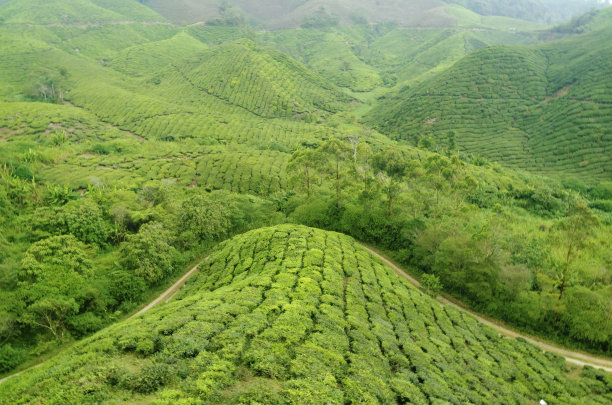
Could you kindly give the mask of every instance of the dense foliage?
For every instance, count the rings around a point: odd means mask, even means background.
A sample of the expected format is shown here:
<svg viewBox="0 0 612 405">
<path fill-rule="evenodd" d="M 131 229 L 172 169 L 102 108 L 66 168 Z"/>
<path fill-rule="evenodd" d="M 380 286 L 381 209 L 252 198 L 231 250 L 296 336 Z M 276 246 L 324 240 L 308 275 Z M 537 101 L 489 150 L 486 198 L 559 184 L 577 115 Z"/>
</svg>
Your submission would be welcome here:
<svg viewBox="0 0 612 405">
<path fill-rule="evenodd" d="M 374 153 L 367 143 L 331 140 L 317 148 L 297 151 L 290 161 L 288 175 L 299 196 L 289 199 L 287 205 L 291 220 L 313 226 L 340 231 L 390 251 L 399 260 L 419 273 L 436 287 L 436 280 L 447 290 L 482 311 L 527 330 L 544 334 L 566 343 L 609 353 L 612 348 L 612 338 L 610 272 L 612 222 L 609 213 L 587 200 L 599 201 L 597 196 L 609 188 L 609 182 L 590 189 L 583 184 L 582 195 L 559 184 L 528 181 L 497 168 L 487 169 L 471 167 L 457 157 L 387 149 Z"/>
<path fill-rule="evenodd" d="M 81 342 L 52 361 L 0 385 L 0 395 L 7 401 L 48 403 L 61 402 L 98 403 L 103 401 L 148 402 L 163 404 L 217 403 L 221 404 L 258 403 L 342 404 L 347 403 L 488 403 L 493 402 L 525 404 L 543 400 L 570 404 L 605 403 L 611 401 L 612 379 L 607 375 L 587 369 L 578 376 L 568 378 L 563 360 L 553 355 L 546 355 L 528 343 L 505 338 L 452 307 L 445 307 L 400 279 L 348 236 L 297 226 L 280 226 L 252 231 L 221 244 L 178 298 L 144 315 L 117 324 Z"/>
<path fill-rule="evenodd" d="M 287 222 L 339 231 L 386 250 L 417 276 L 431 293 L 447 291 L 475 308 L 518 327 L 571 346 L 608 354 L 612 348 L 612 245 L 612 187 L 609 182 L 609 29 L 609 13 L 600 12 L 540 35 L 537 24 L 507 18 L 482 16 L 457 6 L 432 9 L 432 2 L 414 2 L 417 12 L 409 16 L 428 29 L 401 28 L 391 23 L 366 24 L 371 16 L 330 10 L 300 9 L 293 26 L 314 22 L 305 16 L 342 16 L 324 27 L 260 32 L 246 25 L 238 6 L 214 1 L 213 9 L 224 8 L 222 19 L 183 27 L 171 24 L 134 0 L 0 1 L 0 373 L 6 373 L 128 316 L 205 256 L 216 243 L 247 230 Z M 180 388 L 192 365 L 158 358 L 163 350 L 157 335 L 133 343 L 108 344 L 119 368 L 81 376 L 75 392 L 92 392 L 91 402 L 121 395 L 142 399 L 162 386 L 173 387 L 164 400 L 216 391 L 220 402 L 263 387 L 260 402 L 274 402 L 311 392 L 340 401 L 351 390 L 380 400 L 435 397 L 462 402 L 509 396 L 505 383 L 517 384 L 517 392 L 536 400 L 540 385 L 557 394 L 557 384 L 525 375 L 545 375 L 540 367 L 509 353 L 536 353 L 517 343 L 493 339 L 486 351 L 497 345 L 522 369 L 493 381 L 486 368 L 460 382 L 467 388 L 451 395 L 435 369 L 409 368 L 405 378 L 398 377 L 403 355 L 438 364 L 440 354 L 431 350 L 437 341 L 419 337 L 425 357 L 397 344 L 383 347 L 385 361 L 355 371 L 343 355 L 331 354 L 330 364 L 298 364 L 293 372 L 286 357 L 265 364 L 265 340 L 245 364 L 236 361 L 236 347 L 212 347 L 207 334 L 201 342 L 190 326 L 180 344 L 197 357 L 203 344 L 211 357 L 200 358 L 197 372 L 210 373 L 195 390 Z M 307 262 L 269 268 L 279 279 L 265 279 L 257 266 L 242 274 L 258 278 L 260 299 L 276 284 L 300 272 L 319 281 L 318 269 L 334 248 L 312 238 L 335 239 L 356 256 L 356 243 L 340 236 L 299 228 L 261 232 L 292 233 L 323 253 L 309 252 Z M 410 305 L 421 296 L 394 292 L 399 282 L 386 277 L 375 292 L 354 300 L 358 306 L 389 299 Z M 585 380 L 558 391 L 561 396 L 605 392 L 605 378 L 589 369 Z M 366 352 L 386 328 L 362 313 L 353 328 L 364 335 Z M 312 316 L 301 341 L 274 342 L 284 356 L 315 336 Z M 390 139 L 359 121 L 374 106 L 367 118 L 386 132 L 413 140 L 419 149 Z M 586 34 L 539 46 L 490 47 L 536 42 L 545 35 L 568 35 L 579 32 Z M 60 402 L 67 391 L 42 379 L 39 393 Z M 219 252 L 250 242 L 266 253 L 257 233 L 225 245 Z M 303 370 L 329 367 L 337 359 L 340 369 L 322 373 L 319 381 Z M 214 273 L 230 282 L 224 266 L 246 266 L 217 259 Z M 544 178 L 503 168 L 490 160 L 553 176 Z M 454 328 L 480 329 L 468 318 L 456 317 Z M 341 267 L 356 290 L 355 263 Z M 400 332 L 407 319 L 382 318 Z M 437 307 L 441 314 L 421 319 L 428 329 L 437 327 L 433 319 L 447 312 Z M 289 12 L 299 1 L 283 1 L 275 6 Z M 207 280 L 198 294 L 218 294 Z M 254 338 L 234 330 L 230 342 Z M 216 369 L 205 368 L 216 356 L 225 362 Z M 107 333 L 132 333 L 123 323 Z M 312 300 L 324 297 L 309 283 Z M 565 381 L 559 364 L 552 377 Z M 271 322 L 281 308 L 268 310 Z M 415 10 L 405 7 L 401 19 Z M 479 352 L 473 360 L 489 359 Z M 408 116 L 404 96 L 410 96 Z"/>
</svg>

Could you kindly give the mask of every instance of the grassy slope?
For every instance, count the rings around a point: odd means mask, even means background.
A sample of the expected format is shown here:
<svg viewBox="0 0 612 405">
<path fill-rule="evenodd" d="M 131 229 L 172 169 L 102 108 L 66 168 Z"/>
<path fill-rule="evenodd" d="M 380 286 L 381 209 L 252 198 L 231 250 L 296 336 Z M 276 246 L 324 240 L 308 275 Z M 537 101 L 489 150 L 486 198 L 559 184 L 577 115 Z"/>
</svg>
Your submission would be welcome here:
<svg viewBox="0 0 612 405">
<path fill-rule="evenodd" d="M 161 16 L 134 0 L 15 0 L 5 3 L 0 10 L 0 17 L 5 23 L 14 24 L 50 24 L 81 23 L 133 21 L 159 21 L 164 20 Z"/>
<path fill-rule="evenodd" d="M 475 28 L 468 24 L 464 27 L 449 29 L 398 29 L 391 26 L 374 26 L 360 25 L 320 31 L 310 30 L 284 30 L 263 33 L 256 38 L 260 42 L 274 47 L 298 60 L 335 84 L 353 91 L 354 96 L 361 99 L 367 99 L 370 92 L 379 94 L 395 86 L 413 85 L 447 68 L 464 56 L 486 46 L 505 44 L 530 43 L 536 40 L 535 34 L 529 32 Z"/>
<path fill-rule="evenodd" d="M 510 165 L 549 175 L 563 173 L 589 179 L 611 179 L 612 173 L 608 157 L 611 139 L 610 129 L 610 92 L 612 31 L 608 29 L 536 47 L 489 48 L 467 57 L 449 69 L 412 88 L 406 89 L 383 102 L 371 113 L 367 120 L 387 132 L 406 138 L 416 139 L 423 135 L 433 136 L 442 146 L 447 141 L 449 131 L 455 131 L 458 149 Z"/>
<path fill-rule="evenodd" d="M 314 113 L 318 110 L 333 112 L 338 110 L 342 102 L 349 101 L 348 97 L 335 90 L 331 83 L 325 81 L 288 57 L 278 52 L 263 49 L 246 40 L 221 45 L 201 55 L 197 60 L 191 61 L 179 68 L 185 79 L 200 90 L 241 107 L 257 115 L 270 118 L 283 116 L 288 117 L 298 114 Z M 256 98 L 251 96 L 257 94 Z"/>
<path fill-rule="evenodd" d="M 199 275 L 177 299 L 138 318 L 121 322 L 83 341 L 65 353 L 0 386 L 0 395 L 8 401 L 74 401 L 85 404 L 102 401 L 177 403 L 203 400 L 207 403 L 238 403 L 247 399 L 267 403 L 300 403 L 393 402 L 407 400 L 421 404 L 429 401 L 531 403 L 542 399 L 567 403 L 603 403 L 609 400 L 610 378 L 568 378 L 561 359 L 544 354 L 529 344 L 504 338 L 471 318 L 422 295 L 346 236 L 298 226 L 280 226 L 251 232 L 224 243 L 215 251 Z"/>
</svg>

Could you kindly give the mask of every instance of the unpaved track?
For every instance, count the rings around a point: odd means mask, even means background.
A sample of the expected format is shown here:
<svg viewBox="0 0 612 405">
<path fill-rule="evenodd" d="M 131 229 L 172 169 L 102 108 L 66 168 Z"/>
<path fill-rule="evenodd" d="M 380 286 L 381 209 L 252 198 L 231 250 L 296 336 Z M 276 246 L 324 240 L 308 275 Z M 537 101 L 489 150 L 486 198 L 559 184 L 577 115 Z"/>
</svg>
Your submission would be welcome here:
<svg viewBox="0 0 612 405">
<path fill-rule="evenodd" d="M 538 340 L 532 337 L 507 328 L 496 323 L 479 314 L 472 311 L 459 304 L 452 302 L 447 299 L 439 296 L 437 300 L 444 305 L 449 305 L 454 307 L 473 316 L 480 322 L 493 328 L 501 334 L 513 338 L 520 337 L 533 344 L 545 351 L 555 353 L 565 358 L 568 363 L 574 364 L 580 366 L 591 366 L 612 373 L 612 361 L 607 359 L 595 357 L 584 353 L 568 350 L 558 346 Z M 194 267 L 169 288 L 158 297 L 142 309 L 129 318 L 132 318 L 146 312 L 162 301 L 167 302 L 176 294 L 189 278 L 195 274 L 202 263 L 207 261 L 209 256 L 205 260 Z M 408 274 L 394 263 L 373 249 L 366 245 L 362 245 L 366 250 L 390 267 L 401 277 L 405 279 L 418 288 L 422 288 L 421 284 L 413 277 Z M 0 380 L 0 385 L 8 379 L 19 375 L 29 370 L 39 367 L 43 364 L 41 363 L 27 369 L 6 377 Z"/>
<path fill-rule="evenodd" d="M 459 303 L 453 302 L 443 297 L 438 297 L 437 300 L 444 305 L 449 305 L 454 307 L 463 312 L 468 313 L 473 316 L 480 322 L 491 327 L 503 335 L 513 338 L 520 337 L 542 349 L 543 351 L 555 353 L 565 358 L 567 362 L 580 366 L 591 366 L 612 373 L 612 360 L 596 357 L 585 353 L 569 350 L 550 343 L 544 342 L 535 338 L 510 329 L 495 322 L 482 315 L 469 310 Z M 373 249 L 365 245 L 361 245 L 373 255 L 377 257 L 397 273 L 401 277 L 407 280 L 413 285 L 418 288 L 422 288 L 421 284 L 394 263 Z"/>
<path fill-rule="evenodd" d="M 176 294 L 189 278 L 190 278 L 197 272 L 199 267 L 202 263 L 207 261 L 209 258 L 208 256 L 204 261 L 199 263 L 195 266 L 182 277 L 175 283 L 154 300 L 147 305 L 135 314 L 131 315 L 128 319 L 130 319 L 146 312 L 155 306 L 163 301 L 167 302 Z M 8 376 L 4 378 L 0 379 L 0 384 L 1 384 L 10 378 L 18 376 L 25 372 L 35 368 L 39 367 L 44 363 L 39 363 L 29 368 Z"/>
<path fill-rule="evenodd" d="M 128 318 L 129 319 L 139 315 L 146 312 L 155 306 L 163 301 L 167 302 L 176 294 L 189 278 L 190 278 L 197 272 L 199 267 L 202 263 L 207 261 L 209 258 L 208 256 L 204 261 L 199 263 L 195 266 L 175 283 L 158 297 L 136 313 Z"/>
</svg>

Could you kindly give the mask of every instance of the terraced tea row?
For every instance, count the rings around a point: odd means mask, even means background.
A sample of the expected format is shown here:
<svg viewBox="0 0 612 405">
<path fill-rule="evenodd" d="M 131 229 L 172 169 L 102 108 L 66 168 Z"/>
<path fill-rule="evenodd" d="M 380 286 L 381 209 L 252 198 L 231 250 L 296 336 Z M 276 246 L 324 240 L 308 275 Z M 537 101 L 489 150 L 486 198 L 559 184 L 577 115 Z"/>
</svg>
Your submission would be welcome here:
<svg viewBox="0 0 612 405">
<path fill-rule="evenodd" d="M 590 180 L 612 178 L 612 169 L 608 157 L 612 143 L 610 99 L 609 94 L 612 56 L 607 45 L 612 39 L 612 31 L 605 30 L 587 34 L 578 39 L 572 39 L 535 47 L 509 47 L 489 48 L 467 57 L 452 67 L 412 89 L 406 89 L 385 101 L 369 115 L 367 120 L 390 134 L 417 142 L 423 137 L 432 139 L 440 149 L 456 146 L 459 150 L 513 166 L 550 175 L 561 173 Z"/>
<path fill-rule="evenodd" d="M 347 236 L 296 226 L 280 226 L 250 232 L 220 245 L 187 288 L 170 304 L 153 309 L 145 315 L 110 327 L 42 366 L 5 382 L 0 388 L 0 394 L 7 400 L 51 402 L 61 399 L 83 403 L 118 400 L 131 401 L 238 403 L 246 399 L 269 403 L 380 403 L 483 402 L 532 403 L 541 399 L 571 403 L 607 403 L 610 399 L 611 381 L 603 374 L 568 379 L 562 359 L 542 353 L 530 344 L 508 339 L 452 308 L 443 306 L 411 287 Z"/>
</svg>

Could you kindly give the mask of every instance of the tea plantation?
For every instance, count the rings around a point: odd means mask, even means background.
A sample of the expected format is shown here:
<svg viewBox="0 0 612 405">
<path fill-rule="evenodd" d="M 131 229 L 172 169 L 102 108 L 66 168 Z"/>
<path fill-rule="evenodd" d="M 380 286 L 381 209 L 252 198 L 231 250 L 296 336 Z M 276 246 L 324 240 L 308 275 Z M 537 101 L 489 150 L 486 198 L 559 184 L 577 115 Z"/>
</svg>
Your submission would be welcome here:
<svg viewBox="0 0 612 405">
<path fill-rule="evenodd" d="M 588 370 L 569 378 L 562 359 L 544 354 L 530 344 L 502 337 L 469 316 L 442 305 L 407 284 L 347 236 L 299 226 L 285 225 L 250 232 L 220 244 L 180 296 L 144 315 L 117 324 L 89 338 L 40 367 L 0 385 L 0 396 L 7 403 L 33 402 L 48 403 L 150 402 L 163 404 L 188 403 L 338 403 L 503 403 L 530 404 L 545 398 L 549 403 L 604 404 L 612 400 L 612 381 L 609 376 Z"/>
<path fill-rule="evenodd" d="M 89 0 L 0 0 L 0 379 L 51 358 L 38 369 L 0 385 L 0 403 L 295 403 L 538 403 L 610 403 L 610 378 L 589 368 L 566 370 L 563 361 L 518 341 L 506 339 L 410 288 L 342 233 L 384 251 L 416 277 L 485 314 L 542 339 L 603 356 L 612 355 L 612 186 L 610 175 L 610 10 L 594 11 L 554 28 L 498 15 L 481 15 L 460 6 L 419 0 L 366 0 L 268 1 L 264 16 L 251 1 Z M 212 252 L 200 275 L 172 302 L 136 319 L 127 319 Z M 197 23 L 179 25 L 188 16 Z"/>
<path fill-rule="evenodd" d="M 417 143 L 428 138 L 442 150 L 451 144 L 460 151 L 492 160 L 502 162 L 506 165 L 552 176 L 567 175 L 590 181 L 597 179 L 610 180 L 612 175 L 609 156 L 612 139 L 610 128 L 610 94 L 612 71 L 612 56 L 609 45 L 612 40 L 612 31 L 608 28 L 601 28 L 576 37 L 531 47 L 490 47 L 470 55 L 450 68 L 413 87 L 406 88 L 384 100 L 369 114 L 366 121 L 375 125 L 383 132 Z M 608 9 L 600 13 L 599 18 L 612 17 Z"/>
</svg>

